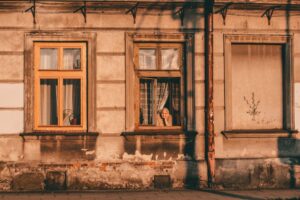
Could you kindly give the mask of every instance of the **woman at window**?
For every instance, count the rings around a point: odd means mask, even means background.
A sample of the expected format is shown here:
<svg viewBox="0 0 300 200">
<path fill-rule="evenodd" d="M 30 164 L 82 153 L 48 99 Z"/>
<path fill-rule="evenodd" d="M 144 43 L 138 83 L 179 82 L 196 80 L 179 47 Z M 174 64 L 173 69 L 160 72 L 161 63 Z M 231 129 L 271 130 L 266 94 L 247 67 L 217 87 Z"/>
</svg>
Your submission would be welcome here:
<svg viewBox="0 0 300 200">
<path fill-rule="evenodd" d="M 173 125 L 172 116 L 169 111 L 168 108 L 164 107 L 161 112 L 158 116 L 157 122 L 157 126 L 171 126 Z"/>
</svg>

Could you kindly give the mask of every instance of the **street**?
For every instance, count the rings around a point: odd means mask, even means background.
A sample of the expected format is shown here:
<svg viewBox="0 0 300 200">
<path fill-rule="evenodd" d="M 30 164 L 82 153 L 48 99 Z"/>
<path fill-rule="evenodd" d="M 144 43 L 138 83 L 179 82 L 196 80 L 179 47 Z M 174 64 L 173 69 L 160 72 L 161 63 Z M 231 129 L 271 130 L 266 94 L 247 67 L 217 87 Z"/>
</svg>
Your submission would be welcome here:
<svg viewBox="0 0 300 200">
<path fill-rule="evenodd" d="M 164 200 L 198 200 L 215 199 L 213 200 L 222 199 L 248 199 L 252 200 L 267 199 L 300 199 L 300 190 L 256 190 L 234 191 L 222 191 L 204 190 L 200 191 L 192 190 L 157 190 L 153 191 L 100 191 L 78 192 L 54 192 L 42 193 L 34 192 L 12 193 L 0 193 L 0 200 L 47 200 L 51 199 L 58 200 L 77 200 L 81 199 L 90 200 L 97 200 L 101 199 L 108 200 Z"/>
</svg>

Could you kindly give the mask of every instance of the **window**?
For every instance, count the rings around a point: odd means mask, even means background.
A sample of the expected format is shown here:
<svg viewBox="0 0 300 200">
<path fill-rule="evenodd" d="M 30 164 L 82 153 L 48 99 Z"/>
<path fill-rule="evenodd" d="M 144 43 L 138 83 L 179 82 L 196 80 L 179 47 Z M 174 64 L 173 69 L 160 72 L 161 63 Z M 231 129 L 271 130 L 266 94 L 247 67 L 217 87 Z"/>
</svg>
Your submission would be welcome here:
<svg viewBox="0 0 300 200">
<path fill-rule="evenodd" d="M 188 132 L 195 132 L 195 91 L 194 86 L 195 82 L 194 77 L 194 34 L 186 33 L 145 33 L 127 32 L 126 37 L 126 126 L 123 134 L 180 134 L 184 134 Z"/>
<path fill-rule="evenodd" d="M 36 42 L 34 45 L 34 129 L 46 131 L 49 130 L 53 131 L 54 130 L 86 130 L 86 111 L 87 107 L 86 102 L 86 77 L 87 73 L 86 66 L 86 43 L 74 43 Z"/>
<path fill-rule="evenodd" d="M 182 99 L 184 83 L 183 72 L 183 58 L 182 53 L 183 49 L 183 45 L 178 43 L 136 43 L 134 48 L 135 50 L 135 57 L 136 85 L 137 90 L 136 91 L 136 110 L 138 111 L 136 117 L 136 127 L 139 129 L 181 129 L 183 118 L 183 103 Z"/>
<path fill-rule="evenodd" d="M 286 37 L 270 37 L 265 40 L 259 37 L 243 36 L 240 37 L 236 36 L 232 38 L 228 37 L 226 51 L 226 70 L 225 74 L 226 94 L 226 130 L 244 130 L 248 129 L 255 130 L 278 129 L 291 129 L 290 107 L 291 103 L 290 93 L 290 69 L 289 44 Z"/>
</svg>

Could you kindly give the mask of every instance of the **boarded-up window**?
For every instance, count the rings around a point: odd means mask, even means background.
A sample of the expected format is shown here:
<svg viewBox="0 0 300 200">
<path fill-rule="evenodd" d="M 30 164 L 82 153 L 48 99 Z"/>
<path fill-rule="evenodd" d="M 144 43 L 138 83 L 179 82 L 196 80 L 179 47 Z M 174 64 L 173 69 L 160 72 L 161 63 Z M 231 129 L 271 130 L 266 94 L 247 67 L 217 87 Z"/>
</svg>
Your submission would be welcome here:
<svg viewBox="0 0 300 200">
<path fill-rule="evenodd" d="M 283 45 L 279 44 L 232 44 L 231 49 L 231 76 L 229 81 L 231 81 L 231 93 L 226 93 L 226 95 L 231 95 L 231 107 L 226 109 L 231 109 L 231 129 L 279 129 L 283 128 L 283 49 Z"/>
</svg>

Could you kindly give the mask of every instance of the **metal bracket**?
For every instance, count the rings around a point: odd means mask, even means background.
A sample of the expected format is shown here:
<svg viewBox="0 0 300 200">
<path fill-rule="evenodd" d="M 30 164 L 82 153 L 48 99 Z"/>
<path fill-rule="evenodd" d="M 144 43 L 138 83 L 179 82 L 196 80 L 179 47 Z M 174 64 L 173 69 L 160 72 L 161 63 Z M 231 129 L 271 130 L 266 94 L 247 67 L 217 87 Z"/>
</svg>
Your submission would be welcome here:
<svg viewBox="0 0 300 200">
<path fill-rule="evenodd" d="M 84 1 L 84 5 L 79 8 L 72 13 L 74 13 L 78 12 L 80 10 L 84 18 L 84 22 L 86 23 L 86 18 L 87 10 L 86 1 Z"/>
<path fill-rule="evenodd" d="M 266 16 L 268 20 L 268 25 L 270 25 L 272 16 L 275 9 L 281 7 L 279 6 L 271 6 L 273 7 L 270 7 L 267 9 L 265 11 L 262 15 L 261 17 L 262 17 Z"/>
<path fill-rule="evenodd" d="M 223 7 L 215 12 L 216 13 L 220 13 L 223 19 L 223 24 L 226 25 L 226 20 L 227 12 L 230 6 L 234 4 L 231 2 L 230 2 L 228 3 Z"/>
<path fill-rule="evenodd" d="M 133 18 L 134 22 L 135 25 L 136 21 L 136 16 L 138 8 L 139 2 L 137 2 L 134 6 L 127 11 L 126 12 L 125 14 L 128 14 L 130 12 Z"/>
<path fill-rule="evenodd" d="M 29 8 L 24 11 L 26 12 L 31 11 L 33 18 L 33 23 L 36 24 L 36 0 L 30 0 L 30 2 L 33 2 L 33 5 Z"/>
<path fill-rule="evenodd" d="M 186 8 L 184 5 L 183 7 L 179 9 L 179 10 L 175 12 L 175 16 L 176 15 L 178 14 L 180 18 L 181 22 L 181 26 L 185 25 L 184 24 L 185 9 Z"/>
</svg>

